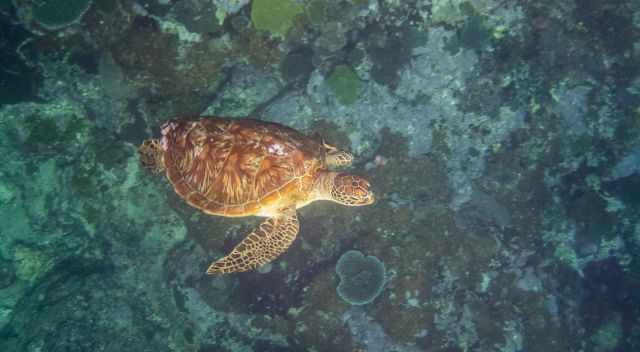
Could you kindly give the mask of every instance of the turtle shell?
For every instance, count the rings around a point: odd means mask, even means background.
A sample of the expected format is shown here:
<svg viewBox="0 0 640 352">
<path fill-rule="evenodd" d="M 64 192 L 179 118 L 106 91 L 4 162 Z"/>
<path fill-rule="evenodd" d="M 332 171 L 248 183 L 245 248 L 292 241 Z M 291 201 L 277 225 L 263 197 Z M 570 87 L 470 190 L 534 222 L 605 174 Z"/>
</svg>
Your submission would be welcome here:
<svg viewBox="0 0 640 352">
<path fill-rule="evenodd" d="M 191 205 L 209 214 L 231 216 L 259 215 L 282 206 L 305 200 L 311 191 L 316 172 L 324 166 L 323 148 L 320 143 L 293 129 L 277 124 L 248 118 L 238 119 L 204 117 L 193 120 L 181 119 L 171 120 L 163 125 L 161 144 L 166 173 L 176 192 Z"/>
</svg>

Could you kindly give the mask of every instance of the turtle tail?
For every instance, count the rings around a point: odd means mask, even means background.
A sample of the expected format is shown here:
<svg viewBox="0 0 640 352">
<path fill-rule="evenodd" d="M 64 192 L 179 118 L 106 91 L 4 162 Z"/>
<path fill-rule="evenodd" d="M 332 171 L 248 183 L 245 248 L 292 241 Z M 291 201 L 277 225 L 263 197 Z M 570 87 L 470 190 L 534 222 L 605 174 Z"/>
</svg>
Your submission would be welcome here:
<svg viewBox="0 0 640 352">
<path fill-rule="evenodd" d="M 165 168 L 162 155 L 163 155 L 163 151 L 161 147 L 160 141 L 157 139 L 151 139 L 143 141 L 143 142 L 138 149 L 141 164 L 146 168 L 156 173 L 162 172 Z"/>
</svg>

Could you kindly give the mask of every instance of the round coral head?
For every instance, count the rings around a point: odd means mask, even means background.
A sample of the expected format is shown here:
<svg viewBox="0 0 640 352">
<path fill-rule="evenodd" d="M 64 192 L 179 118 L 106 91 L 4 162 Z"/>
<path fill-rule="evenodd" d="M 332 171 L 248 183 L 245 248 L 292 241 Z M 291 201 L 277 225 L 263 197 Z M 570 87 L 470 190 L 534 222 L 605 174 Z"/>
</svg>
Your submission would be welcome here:
<svg viewBox="0 0 640 352">
<path fill-rule="evenodd" d="M 362 305 L 370 303 L 380 294 L 386 282 L 385 268 L 383 263 L 375 256 L 366 256 L 361 252 L 354 250 L 350 250 L 343 254 L 338 261 L 336 267 L 336 271 L 340 279 L 340 282 L 337 288 L 337 292 L 340 297 L 347 302 L 353 305 Z"/>
</svg>

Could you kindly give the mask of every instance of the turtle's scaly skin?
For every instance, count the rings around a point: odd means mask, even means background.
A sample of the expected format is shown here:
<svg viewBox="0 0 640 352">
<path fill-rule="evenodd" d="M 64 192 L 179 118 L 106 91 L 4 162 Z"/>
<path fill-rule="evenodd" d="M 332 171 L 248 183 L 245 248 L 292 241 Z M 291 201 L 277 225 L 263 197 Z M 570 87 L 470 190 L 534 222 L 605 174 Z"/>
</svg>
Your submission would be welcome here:
<svg viewBox="0 0 640 352">
<path fill-rule="evenodd" d="M 374 200 L 367 181 L 357 176 L 328 171 L 326 167 L 350 165 L 352 156 L 325 143 L 310 138 L 293 129 L 277 124 L 251 119 L 208 118 L 190 119 L 176 119 L 163 124 L 161 140 L 146 140 L 140 147 L 141 163 L 154 171 L 165 171 L 176 192 L 191 205 L 209 214 L 232 217 L 251 216 L 269 217 L 252 232 L 228 255 L 212 264 L 207 272 L 211 274 L 250 270 L 271 261 L 287 249 L 296 237 L 299 227 L 296 210 L 315 200 L 325 199 L 352 206 L 371 204 Z"/>
</svg>

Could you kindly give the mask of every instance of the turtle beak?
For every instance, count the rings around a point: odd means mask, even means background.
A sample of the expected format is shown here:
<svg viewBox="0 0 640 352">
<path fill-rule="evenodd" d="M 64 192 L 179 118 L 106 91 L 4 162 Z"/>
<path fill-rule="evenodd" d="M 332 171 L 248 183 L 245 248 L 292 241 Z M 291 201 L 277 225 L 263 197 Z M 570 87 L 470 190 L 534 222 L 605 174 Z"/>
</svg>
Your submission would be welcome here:
<svg viewBox="0 0 640 352">
<path fill-rule="evenodd" d="M 371 189 L 370 184 L 367 180 L 361 179 L 359 192 L 361 197 L 361 201 L 359 205 L 369 205 L 374 203 L 375 201 L 375 196 L 372 190 Z"/>
<path fill-rule="evenodd" d="M 375 196 L 373 192 L 369 188 L 367 196 L 365 199 L 365 205 L 369 205 L 374 203 L 375 201 Z"/>
<path fill-rule="evenodd" d="M 374 193 L 370 191 L 368 201 L 367 200 L 367 205 L 372 204 L 375 202 L 375 197 Z"/>
</svg>

